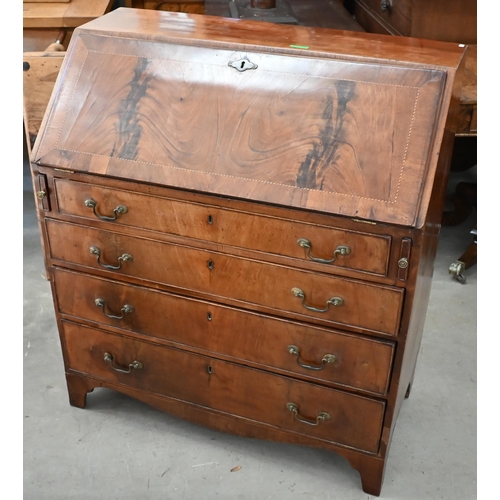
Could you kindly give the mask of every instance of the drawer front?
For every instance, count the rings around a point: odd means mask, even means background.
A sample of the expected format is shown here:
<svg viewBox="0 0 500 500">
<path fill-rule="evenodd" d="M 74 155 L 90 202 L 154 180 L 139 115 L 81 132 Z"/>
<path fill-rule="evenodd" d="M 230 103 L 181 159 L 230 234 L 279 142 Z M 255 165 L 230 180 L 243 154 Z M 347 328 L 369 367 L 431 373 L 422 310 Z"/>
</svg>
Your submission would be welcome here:
<svg viewBox="0 0 500 500">
<path fill-rule="evenodd" d="M 325 272 L 335 271 L 335 266 L 382 275 L 387 275 L 391 240 L 390 236 L 379 236 L 281 219 L 220 208 L 214 206 L 185 202 L 126 191 L 95 186 L 89 184 L 57 179 L 55 183 L 59 213 L 97 220 L 103 217 L 116 218 L 108 224 L 149 229 L 182 236 L 269 253 L 322 264 Z M 321 260 L 332 261 L 325 264 Z"/>
<path fill-rule="evenodd" d="M 412 0 L 389 0 L 385 1 L 379 0 L 359 0 L 356 2 L 362 6 L 367 6 L 373 13 L 395 29 L 402 35 L 407 36 L 411 36 L 412 16 Z"/>
<path fill-rule="evenodd" d="M 67 322 L 63 322 L 63 337 L 68 369 L 100 378 L 107 381 L 145 390 L 271 425 L 373 453 L 378 451 L 385 406 L 383 402 L 307 383 L 195 354 L 125 338 Z M 322 412 L 326 412 L 329 418 L 316 420 Z M 296 413 L 286 407 L 290 403 L 296 406 Z M 300 422 L 298 418 L 305 420 L 316 425 Z"/>
<path fill-rule="evenodd" d="M 395 287 L 379 286 L 317 273 L 299 270 L 192 248 L 118 234 L 52 220 L 46 220 L 52 259 L 69 262 L 107 271 L 103 266 L 113 266 L 112 272 L 160 283 L 183 290 L 188 290 L 210 295 L 214 297 L 236 300 L 249 307 L 260 305 L 277 312 L 290 313 L 312 319 L 316 318 L 329 323 L 376 331 L 392 335 L 397 335 L 404 291 Z"/>
<path fill-rule="evenodd" d="M 232 357 L 241 362 L 249 361 L 311 378 L 384 395 L 387 390 L 395 346 L 390 342 L 378 341 L 325 329 L 318 328 L 220 306 L 208 302 L 180 297 L 163 292 L 72 272 L 61 269 L 54 269 L 54 280 L 58 309 L 60 313 L 162 339 Z"/>
</svg>

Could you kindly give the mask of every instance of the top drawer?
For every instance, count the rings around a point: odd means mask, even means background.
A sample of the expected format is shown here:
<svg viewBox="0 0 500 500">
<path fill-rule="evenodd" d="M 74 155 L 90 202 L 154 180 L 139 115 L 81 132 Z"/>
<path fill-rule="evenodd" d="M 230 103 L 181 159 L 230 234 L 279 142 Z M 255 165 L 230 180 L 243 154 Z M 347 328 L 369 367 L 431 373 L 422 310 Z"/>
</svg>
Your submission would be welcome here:
<svg viewBox="0 0 500 500">
<path fill-rule="evenodd" d="M 243 212 L 202 204 L 187 202 L 61 179 L 55 179 L 55 189 L 60 214 L 107 221 L 111 224 L 147 229 L 273 254 L 299 259 L 306 262 L 318 262 L 325 272 L 335 272 L 336 267 L 371 273 L 382 276 L 387 275 L 391 241 L 391 237 L 352 231 Z"/>
</svg>

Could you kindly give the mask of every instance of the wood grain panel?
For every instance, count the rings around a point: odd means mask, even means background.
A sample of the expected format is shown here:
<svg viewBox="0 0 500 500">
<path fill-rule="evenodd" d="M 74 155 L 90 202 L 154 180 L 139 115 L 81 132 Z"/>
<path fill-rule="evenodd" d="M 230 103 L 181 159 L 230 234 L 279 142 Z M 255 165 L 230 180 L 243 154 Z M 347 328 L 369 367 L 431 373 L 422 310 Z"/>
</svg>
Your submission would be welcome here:
<svg viewBox="0 0 500 500">
<path fill-rule="evenodd" d="M 50 118 L 41 163 L 62 168 L 204 191 L 240 198 L 406 225 L 415 224 L 425 173 L 430 167 L 428 154 L 445 81 L 445 71 L 387 64 L 318 59 L 303 56 L 289 57 L 268 53 L 195 47 L 119 39 L 119 49 L 115 38 L 81 35 L 73 47 L 73 74 L 68 74 L 56 100 L 60 116 Z M 256 69 L 240 72 L 227 65 L 246 58 L 256 65 Z"/>
<path fill-rule="evenodd" d="M 340 451 L 360 473 L 365 493 L 380 495 L 387 453 L 399 410 L 411 384 L 425 318 L 446 185 L 456 127 L 466 47 L 409 38 L 276 25 L 185 14 L 162 13 L 144 9 L 118 9 L 75 30 L 31 156 L 33 177 L 40 180 L 39 216 L 46 263 L 53 290 L 71 404 L 83 408 L 87 391 L 100 386 L 116 389 L 183 418 L 226 431 Z M 298 254 L 297 238 L 311 239 L 313 255 L 327 257 L 337 242 L 329 238 L 350 238 L 352 267 L 322 267 Z M 119 203 L 130 207 L 113 222 L 98 219 L 85 204 L 86 196 L 96 197 L 98 213 L 111 213 Z M 332 362 L 322 366 L 322 358 L 329 353 Z M 316 420 L 321 412 L 328 412 L 330 419 Z M 366 262 L 356 261 L 360 246 Z M 370 242 L 388 243 L 372 250 Z M 127 369 L 135 359 L 144 365 Z M 392 263 L 384 275 L 382 261 Z"/>
<path fill-rule="evenodd" d="M 275 375 L 198 355 L 125 338 L 64 321 L 64 344 L 67 356 L 69 370 L 91 375 L 113 382 L 119 382 L 154 393 L 165 395 L 196 404 L 278 426 L 300 434 L 306 434 L 373 453 L 377 453 L 385 407 L 383 402 Z M 319 412 L 327 411 L 331 417 L 315 427 L 299 422 L 285 406 L 290 402 L 297 404 L 302 417 L 314 422 Z M 126 373 L 118 373 L 103 359 L 106 352 L 112 355 L 118 367 L 124 369 L 135 360 L 141 361 L 143 368 Z"/>
<path fill-rule="evenodd" d="M 126 226 L 149 229 L 268 253 L 288 256 L 308 262 L 312 261 L 305 249 L 297 244 L 300 238 L 308 239 L 311 244 L 310 254 L 313 258 L 336 259 L 332 263 L 322 264 L 323 272 L 332 272 L 341 267 L 383 275 L 387 274 L 392 237 L 345 230 L 340 228 L 301 223 L 279 218 L 223 209 L 216 206 L 185 202 L 81 183 L 57 179 L 55 183 L 57 202 L 60 213 L 77 216 L 89 220 L 100 220 L 85 203 L 90 198 L 97 203 L 95 210 L 98 215 L 114 217 L 117 206 L 127 206 L 127 212 L 117 216 L 116 221 L 108 222 L 109 226 Z M 339 246 L 348 246 L 350 253 L 344 256 L 334 253 Z M 332 224 L 339 221 L 331 220 Z"/>
<path fill-rule="evenodd" d="M 231 299 L 239 301 L 243 307 L 251 308 L 260 305 L 285 315 L 290 312 L 313 321 L 317 320 L 347 327 L 363 328 L 395 336 L 398 331 L 404 291 L 398 288 L 383 286 L 270 264 L 192 248 L 118 234 L 51 220 L 46 221 L 52 260 L 83 265 L 90 269 L 112 272 L 103 268 L 102 264 L 115 266 L 120 264 L 119 257 L 126 253 L 132 256 L 133 260 L 125 262 L 112 274 L 134 277 L 170 286 L 184 293 L 195 291 L 218 300 Z M 331 298 L 340 296 L 345 303 L 339 307 L 331 306 L 324 312 L 315 312 L 304 307 L 302 300 L 291 291 L 297 286 L 305 293 L 305 305 L 322 309 Z M 97 260 L 97 255 L 91 253 L 90 247 L 99 247 L 101 264 Z"/>
<path fill-rule="evenodd" d="M 54 269 L 54 282 L 60 313 L 82 319 L 174 342 L 183 347 L 192 347 L 202 349 L 214 355 L 221 354 L 232 357 L 243 363 L 251 362 L 271 368 L 283 370 L 309 378 L 383 395 L 387 390 L 394 348 L 392 343 L 370 339 L 251 313 L 203 301 L 181 297 L 159 291 L 76 273 L 61 269 Z M 300 366 L 297 361 L 316 367 L 322 367 L 321 359 L 327 354 L 332 354 L 336 358 L 334 363 L 326 364 L 322 370 L 314 370 Z M 300 352 L 300 359 L 289 352 L 288 345 L 296 345 Z M 126 304 L 133 305 L 133 312 L 123 314 L 120 309 Z M 96 306 L 95 299 L 103 299 L 105 307 Z M 108 315 L 123 316 L 123 319 L 112 318 Z"/>
</svg>

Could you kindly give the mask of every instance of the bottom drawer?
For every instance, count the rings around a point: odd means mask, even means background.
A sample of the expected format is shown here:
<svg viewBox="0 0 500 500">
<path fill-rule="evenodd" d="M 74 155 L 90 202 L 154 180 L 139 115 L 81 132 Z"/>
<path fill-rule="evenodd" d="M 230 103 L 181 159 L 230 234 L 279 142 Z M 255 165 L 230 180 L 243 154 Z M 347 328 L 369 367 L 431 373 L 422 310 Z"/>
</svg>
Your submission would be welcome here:
<svg viewBox="0 0 500 500">
<path fill-rule="evenodd" d="M 378 451 L 385 406 L 384 402 L 331 389 L 200 355 L 107 333 L 63 320 L 63 340 L 66 356 L 67 370 L 87 374 L 111 382 L 122 383 L 132 387 L 178 399 L 260 422 L 298 433 L 312 436 L 338 444 L 374 453 Z"/>
</svg>

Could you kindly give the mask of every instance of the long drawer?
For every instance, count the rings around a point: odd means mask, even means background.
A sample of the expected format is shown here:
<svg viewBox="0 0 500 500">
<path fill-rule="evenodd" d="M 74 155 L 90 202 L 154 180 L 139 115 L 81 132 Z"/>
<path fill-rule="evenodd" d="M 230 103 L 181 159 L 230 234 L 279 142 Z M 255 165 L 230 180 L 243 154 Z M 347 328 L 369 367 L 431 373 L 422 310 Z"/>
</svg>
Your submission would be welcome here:
<svg viewBox="0 0 500 500">
<path fill-rule="evenodd" d="M 321 328 L 308 326 L 268 316 L 264 316 L 214 304 L 209 302 L 186 298 L 155 290 L 90 276 L 56 268 L 54 272 L 54 284 L 56 292 L 58 309 L 61 314 L 126 330 L 196 348 L 216 354 L 229 356 L 239 362 L 251 361 L 269 368 L 276 368 L 316 380 L 330 382 L 350 388 L 360 389 L 380 395 L 386 395 L 394 353 L 394 343 L 387 341 L 380 341 Z"/>
<path fill-rule="evenodd" d="M 380 437 L 385 408 L 384 402 L 331 389 L 200 355 L 122 337 L 72 323 L 63 321 L 63 342 L 66 353 L 67 366 L 69 370 L 93 376 L 111 382 L 116 382 L 155 393 L 264 423 L 301 434 L 309 435 L 342 445 L 373 453 L 378 451 Z"/>
<path fill-rule="evenodd" d="M 372 284 L 245 259 L 218 253 L 100 230 L 53 220 L 46 220 L 51 258 L 57 261 L 72 263 L 168 285 L 179 289 L 200 292 L 214 297 L 235 300 L 252 307 L 257 304 L 277 312 L 292 313 L 311 319 L 319 318 L 323 322 L 393 335 L 397 335 L 404 293 L 400 288 Z"/>
<path fill-rule="evenodd" d="M 336 266 L 386 276 L 388 269 L 391 241 L 391 237 L 357 232 L 225 209 L 204 204 L 192 203 L 61 179 L 56 179 L 55 184 L 58 209 L 63 214 L 80 217 L 90 220 L 106 220 L 111 224 L 147 229 L 248 249 L 295 258 L 301 261 L 313 261 L 322 264 L 325 272 L 334 272 Z"/>
</svg>

